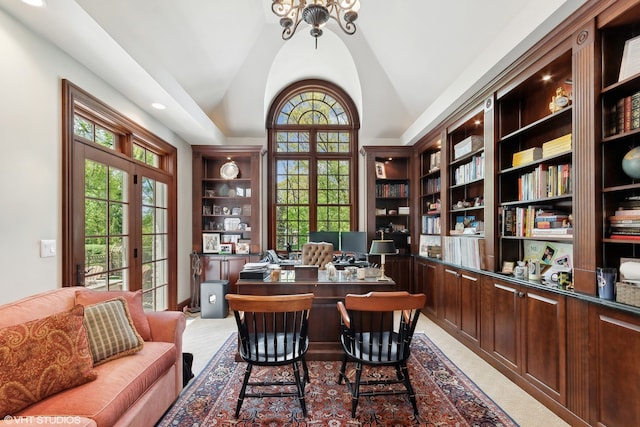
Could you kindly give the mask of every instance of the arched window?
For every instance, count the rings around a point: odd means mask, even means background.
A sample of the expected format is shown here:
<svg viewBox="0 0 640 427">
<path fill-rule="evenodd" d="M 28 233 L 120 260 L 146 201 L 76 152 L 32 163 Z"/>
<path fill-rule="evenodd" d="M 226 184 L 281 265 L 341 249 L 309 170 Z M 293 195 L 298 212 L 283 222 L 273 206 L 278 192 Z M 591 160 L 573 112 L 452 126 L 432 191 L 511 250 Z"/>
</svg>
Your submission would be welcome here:
<svg viewBox="0 0 640 427">
<path fill-rule="evenodd" d="M 309 231 L 345 231 L 356 230 L 358 216 L 357 159 L 359 119 L 354 103 L 344 91 L 335 85 L 325 81 L 315 80 L 305 80 L 291 85 L 283 90 L 276 98 L 271 106 L 267 120 L 268 135 L 269 241 L 269 247 L 284 251 L 289 244 L 293 250 L 298 250 L 308 239 Z"/>
</svg>

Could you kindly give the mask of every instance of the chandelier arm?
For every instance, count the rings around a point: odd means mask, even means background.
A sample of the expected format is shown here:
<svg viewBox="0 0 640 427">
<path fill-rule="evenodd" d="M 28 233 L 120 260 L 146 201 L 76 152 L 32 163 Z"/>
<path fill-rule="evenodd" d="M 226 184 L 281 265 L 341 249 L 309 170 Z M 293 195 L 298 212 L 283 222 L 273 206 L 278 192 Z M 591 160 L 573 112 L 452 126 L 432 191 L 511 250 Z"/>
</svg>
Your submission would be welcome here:
<svg viewBox="0 0 640 427">
<path fill-rule="evenodd" d="M 282 33 L 282 39 L 285 40 L 289 40 L 295 33 L 302 20 L 298 19 L 297 20 L 297 16 L 298 12 L 296 12 L 296 19 L 294 20 L 295 24 L 296 25 L 285 27 Z"/>
<path fill-rule="evenodd" d="M 357 28 L 354 22 L 345 18 L 346 13 L 350 13 L 340 8 L 337 4 L 333 3 L 330 10 L 330 18 L 337 22 L 342 31 L 349 35 L 355 34 Z M 342 22 L 344 19 L 344 24 Z"/>
</svg>

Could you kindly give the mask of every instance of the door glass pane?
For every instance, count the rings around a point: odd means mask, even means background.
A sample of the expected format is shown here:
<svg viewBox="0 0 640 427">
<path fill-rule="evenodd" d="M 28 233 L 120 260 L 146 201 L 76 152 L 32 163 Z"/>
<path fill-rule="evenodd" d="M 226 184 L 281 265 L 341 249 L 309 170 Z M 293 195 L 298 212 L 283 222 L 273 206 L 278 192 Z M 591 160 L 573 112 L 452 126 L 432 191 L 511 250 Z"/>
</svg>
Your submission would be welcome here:
<svg viewBox="0 0 640 427">
<path fill-rule="evenodd" d="M 127 186 L 128 172 L 88 159 L 85 162 L 85 201 L 84 224 L 85 248 L 84 285 L 93 289 L 104 290 L 129 289 L 127 256 L 128 256 L 128 198 Z"/>
<path fill-rule="evenodd" d="M 156 310 L 163 310 L 167 308 L 168 279 L 167 275 L 168 263 L 168 233 L 167 202 L 168 188 L 166 184 L 147 177 L 142 177 L 142 234 L 143 249 L 142 253 L 143 261 L 142 277 L 143 301 L 145 308 Z"/>
</svg>

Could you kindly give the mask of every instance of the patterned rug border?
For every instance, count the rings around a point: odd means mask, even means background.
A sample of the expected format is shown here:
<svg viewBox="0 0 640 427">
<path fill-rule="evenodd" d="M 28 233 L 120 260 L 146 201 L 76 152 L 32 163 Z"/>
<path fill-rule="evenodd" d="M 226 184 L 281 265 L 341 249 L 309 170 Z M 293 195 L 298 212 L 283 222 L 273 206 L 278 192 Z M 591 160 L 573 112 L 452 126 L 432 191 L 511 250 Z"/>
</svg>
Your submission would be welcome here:
<svg viewBox="0 0 640 427">
<path fill-rule="evenodd" d="M 197 376 L 185 387 L 172 406 L 155 427 L 186 426 L 179 417 L 182 408 L 189 406 L 191 410 L 201 410 L 205 419 L 208 410 L 217 406 L 219 400 L 225 398 L 221 391 L 229 387 L 233 387 L 230 382 L 234 375 L 227 375 L 223 384 L 218 384 L 218 394 L 205 407 L 196 407 L 188 400 L 200 389 L 210 381 L 210 374 L 220 367 L 220 363 L 230 356 L 225 353 L 236 350 L 237 333 L 233 332 L 223 343 Z M 495 412 L 506 423 L 490 424 L 474 424 L 468 423 L 469 426 L 501 426 L 518 427 L 517 423 L 489 396 L 452 361 L 433 343 L 425 333 L 415 332 L 412 347 L 412 354 L 408 365 L 418 364 L 422 369 L 426 369 L 415 356 L 416 348 L 423 348 L 419 344 L 420 339 L 437 358 L 441 360 L 446 367 L 451 370 L 452 374 L 490 410 Z M 321 421 L 307 420 L 303 418 L 296 423 L 283 423 L 282 425 L 306 426 L 310 425 L 353 426 L 401 425 L 396 423 L 392 424 L 365 423 L 358 421 L 359 415 L 351 419 L 349 412 L 350 408 L 345 405 L 344 410 L 349 418 L 334 422 L 330 421 L 326 424 Z M 192 427 L 208 425 L 231 426 L 242 426 L 275 425 L 272 420 L 268 423 L 261 424 L 222 420 L 213 424 L 193 422 Z M 436 425 L 422 423 L 418 424 L 413 425 Z M 235 395 L 232 404 L 235 409 Z M 447 392 L 440 386 L 441 392 Z M 245 411 L 246 402 L 241 411 Z M 411 407 L 407 400 L 406 405 Z M 446 424 L 437 424 L 442 427 Z M 292 400 L 296 406 L 297 401 Z M 361 411 L 360 405 L 357 411 Z"/>
</svg>

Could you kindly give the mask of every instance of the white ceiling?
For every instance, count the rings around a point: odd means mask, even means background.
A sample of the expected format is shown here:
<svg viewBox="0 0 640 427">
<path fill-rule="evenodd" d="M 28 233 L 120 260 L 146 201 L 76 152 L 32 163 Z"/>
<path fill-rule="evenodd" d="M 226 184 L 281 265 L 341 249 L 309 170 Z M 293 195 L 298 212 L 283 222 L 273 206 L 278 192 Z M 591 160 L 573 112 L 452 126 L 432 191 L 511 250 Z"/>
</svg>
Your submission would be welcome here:
<svg viewBox="0 0 640 427">
<path fill-rule="evenodd" d="M 302 78 L 312 77 L 329 79 L 347 90 L 358 106 L 361 119 L 361 140 L 371 142 L 394 139 L 403 144 L 412 144 L 471 94 L 475 92 L 582 4 L 586 0 L 460 0 L 438 1 L 414 0 L 362 0 L 356 35 L 346 36 L 332 21 L 327 25 L 316 49 L 304 23 L 290 41 L 282 41 L 277 17 L 271 13 L 271 0 L 48 0 L 47 8 L 37 9 L 24 5 L 18 0 L 2 0 L 0 7 L 68 53 L 191 144 L 222 144 L 233 138 L 265 138 L 265 114 L 273 97 L 287 84 Z M 166 110 L 158 111 L 149 107 L 154 100 L 168 105 Z"/>
</svg>

